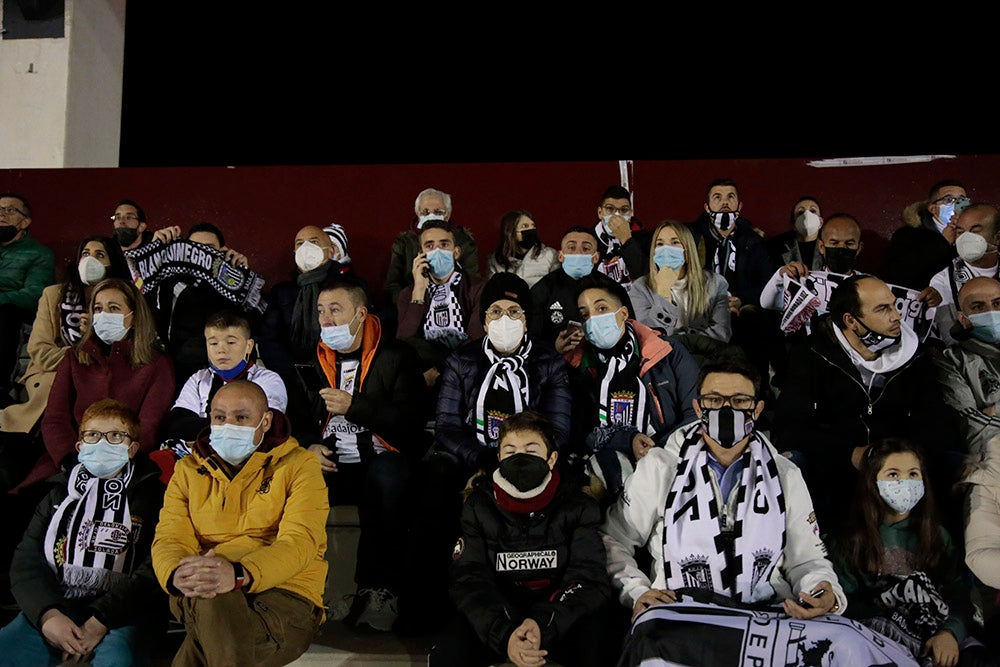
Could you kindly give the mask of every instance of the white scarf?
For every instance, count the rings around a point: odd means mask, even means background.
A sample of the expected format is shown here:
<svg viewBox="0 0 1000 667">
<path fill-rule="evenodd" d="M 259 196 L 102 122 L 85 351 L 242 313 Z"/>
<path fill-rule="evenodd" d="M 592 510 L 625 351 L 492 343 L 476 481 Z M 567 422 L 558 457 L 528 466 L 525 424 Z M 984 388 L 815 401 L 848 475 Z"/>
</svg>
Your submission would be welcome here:
<svg viewBox="0 0 1000 667">
<path fill-rule="evenodd" d="M 703 427 L 700 422 L 688 428 L 682 445 L 676 474 L 664 509 L 663 555 L 668 589 L 703 588 L 748 604 L 770 600 L 776 594 L 769 580 L 786 543 L 785 502 L 776 463 L 769 448 L 753 433 L 744 454 L 744 467 L 737 487 L 731 534 L 724 536 L 720 503 L 728 507 L 727 498 L 719 500 L 707 460 L 708 452 L 702 437 Z M 732 540 L 732 562 L 727 557 L 726 546 Z"/>
<path fill-rule="evenodd" d="M 491 364 L 479 388 L 476 405 L 476 432 L 479 443 L 484 446 L 497 446 L 500 426 L 506 417 L 523 412 L 529 406 L 529 382 L 527 372 L 524 366 L 532 347 L 531 341 L 525 336 L 522 343 L 514 353 L 506 356 L 497 354 L 492 348 L 487 337 L 483 337 L 483 352 Z"/>
<path fill-rule="evenodd" d="M 80 463 L 70 471 L 67 497 L 57 508 L 49 524 L 44 541 L 44 553 L 50 567 L 60 578 L 64 596 L 69 599 L 93 596 L 109 590 L 128 576 L 140 525 L 133 525 L 126 493 L 134 472 L 134 465 L 130 460 L 118 475 L 109 479 L 96 478 Z"/>
<path fill-rule="evenodd" d="M 847 353 L 851 361 L 859 371 L 866 375 L 888 373 L 896 370 L 906 364 L 916 352 L 919 344 L 919 339 L 907 322 L 901 320 L 901 339 L 899 345 L 884 351 L 875 359 L 871 361 L 864 359 L 850 344 L 839 327 L 833 326 L 834 333 L 839 343 Z"/>
</svg>

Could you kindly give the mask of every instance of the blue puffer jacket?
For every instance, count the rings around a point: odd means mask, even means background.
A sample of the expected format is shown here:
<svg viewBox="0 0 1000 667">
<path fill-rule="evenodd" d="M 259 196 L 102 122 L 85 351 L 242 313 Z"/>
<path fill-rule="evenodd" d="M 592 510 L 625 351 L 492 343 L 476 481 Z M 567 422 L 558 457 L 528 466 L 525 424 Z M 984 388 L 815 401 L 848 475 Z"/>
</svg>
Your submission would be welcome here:
<svg viewBox="0 0 1000 667">
<path fill-rule="evenodd" d="M 478 441 L 475 426 L 477 401 L 482 383 L 490 366 L 483 349 L 483 338 L 461 346 L 447 357 L 440 381 L 440 391 L 437 405 L 435 435 L 437 443 L 456 456 L 472 469 L 476 467 L 477 458 L 482 450 L 489 449 L 492 456 L 496 457 L 496 449 L 483 447 Z M 571 411 L 571 397 L 568 383 L 566 363 L 560 355 L 547 346 L 533 342 L 525 367 L 529 382 L 529 408 L 547 417 L 554 426 L 557 449 L 564 452 L 569 439 Z"/>
</svg>

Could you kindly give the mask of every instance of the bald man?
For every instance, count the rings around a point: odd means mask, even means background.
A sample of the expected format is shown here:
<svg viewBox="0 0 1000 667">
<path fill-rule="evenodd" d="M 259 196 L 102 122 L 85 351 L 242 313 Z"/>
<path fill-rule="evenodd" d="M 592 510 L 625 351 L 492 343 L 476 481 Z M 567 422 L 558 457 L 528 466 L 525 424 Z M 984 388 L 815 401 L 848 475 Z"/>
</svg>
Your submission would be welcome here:
<svg viewBox="0 0 1000 667">
<path fill-rule="evenodd" d="M 351 282 L 367 290 L 367 283 L 353 272 L 347 249 L 347 233 L 341 225 L 332 223 L 322 228 L 314 225 L 303 226 L 296 234 L 293 244 L 295 279 L 276 284 L 269 295 L 268 306 L 258 340 L 261 357 L 269 368 L 280 374 L 287 385 L 297 381 L 294 372 L 294 363 L 308 363 L 315 355 L 320 330 L 316 315 L 316 300 L 323 284 L 335 281 Z"/>
<path fill-rule="evenodd" d="M 959 290 L 970 279 L 976 277 L 998 278 L 998 244 L 1000 240 L 1000 212 L 993 205 L 980 203 L 971 205 L 954 215 L 950 224 L 956 235 L 955 245 L 958 255 L 947 266 L 932 277 L 929 286 L 924 292 L 928 305 L 937 307 L 935 319 L 939 337 L 947 344 L 953 343 L 952 329 L 955 325 L 957 311 L 956 298 Z"/>
<path fill-rule="evenodd" d="M 259 385 L 241 380 L 224 385 L 213 398 L 210 411 L 211 431 L 199 437 L 191 454 L 178 461 L 167 489 L 152 549 L 154 573 L 169 595 L 172 614 L 185 625 L 187 635 L 174 660 L 174 665 L 215 665 L 288 664 L 305 652 L 324 618 L 323 595 L 327 570 L 325 526 L 329 511 L 326 488 L 317 458 L 289 436 L 289 423 L 282 413 L 268 409 L 267 398 Z M 283 633 L 275 633 L 268 628 L 283 628 Z"/>
<path fill-rule="evenodd" d="M 781 451 L 802 451 L 806 459 L 804 472 L 822 524 L 832 528 L 845 517 L 846 505 L 842 500 L 846 489 L 853 488 L 858 463 L 869 445 L 885 437 L 907 437 L 923 446 L 933 463 L 942 451 L 956 449 L 954 414 L 942 401 L 931 356 L 896 307 L 896 298 L 888 285 L 876 277 L 854 274 L 834 289 L 829 304 L 829 317 L 818 321 L 811 334 L 791 352 L 786 383 L 780 394 L 772 436 Z"/>
<path fill-rule="evenodd" d="M 980 459 L 986 452 L 986 444 L 993 436 L 1000 435 L 1000 419 L 997 414 L 1000 401 L 1000 282 L 991 277 L 973 277 L 958 290 L 957 321 L 961 327 L 955 329 L 954 341 L 937 361 L 938 379 L 944 399 L 958 414 L 961 433 L 967 451 Z"/>
</svg>

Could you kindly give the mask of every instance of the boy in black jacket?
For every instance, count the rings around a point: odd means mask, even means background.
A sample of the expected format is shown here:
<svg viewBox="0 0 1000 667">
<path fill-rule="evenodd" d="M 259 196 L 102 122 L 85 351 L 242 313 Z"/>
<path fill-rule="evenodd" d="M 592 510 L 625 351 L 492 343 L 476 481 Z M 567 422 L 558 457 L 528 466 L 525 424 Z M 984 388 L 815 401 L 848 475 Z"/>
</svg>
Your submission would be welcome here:
<svg viewBox="0 0 1000 667">
<path fill-rule="evenodd" d="M 608 620 L 610 592 L 604 547 L 598 529 L 601 518 L 597 503 L 583 493 L 578 485 L 561 479 L 554 467 L 557 457 L 551 425 L 538 413 L 524 412 L 508 417 L 500 428 L 499 467 L 491 477 L 476 477 L 462 513 L 462 536 L 455 546 L 451 593 L 460 615 L 431 652 L 428 665 L 487 665 L 508 660 L 517 665 L 534 665 L 553 660 L 578 666 L 615 664 L 620 648 L 620 637 L 613 635 L 615 625 Z"/>
</svg>

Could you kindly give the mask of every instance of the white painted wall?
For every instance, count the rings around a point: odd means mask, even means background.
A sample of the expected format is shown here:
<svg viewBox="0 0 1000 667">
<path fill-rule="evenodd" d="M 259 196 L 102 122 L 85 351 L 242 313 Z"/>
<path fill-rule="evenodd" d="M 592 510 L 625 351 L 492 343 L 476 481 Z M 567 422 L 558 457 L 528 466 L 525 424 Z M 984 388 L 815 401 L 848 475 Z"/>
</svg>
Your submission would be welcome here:
<svg viewBox="0 0 1000 667">
<path fill-rule="evenodd" d="M 36 39 L 0 40 L 0 168 L 107 167 L 118 167 L 124 42 L 125 0 L 66 0 L 65 37 L 58 39 Z"/>
</svg>

